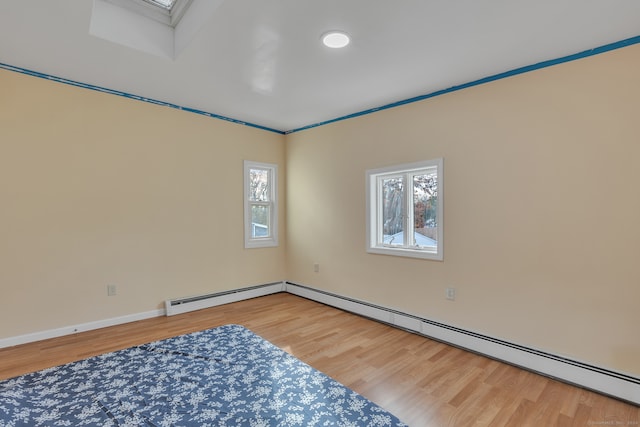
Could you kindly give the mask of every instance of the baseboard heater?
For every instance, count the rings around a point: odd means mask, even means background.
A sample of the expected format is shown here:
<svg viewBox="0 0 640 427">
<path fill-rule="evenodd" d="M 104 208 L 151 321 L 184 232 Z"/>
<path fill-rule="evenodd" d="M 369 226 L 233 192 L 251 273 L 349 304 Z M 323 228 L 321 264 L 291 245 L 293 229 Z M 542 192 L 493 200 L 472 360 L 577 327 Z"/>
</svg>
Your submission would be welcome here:
<svg viewBox="0 0 640 427">
<path fill-rule="evenodd" d="M 319 302 L 376 320 L 470 351 L 495 359 L 568 383 L 614 397 L 640 406 L 640 378 L 627 374 L 599 367 L 589 364 L 470 331 L 458 328 L 377 305 L 286 281 L 285 288 L 286 292 Z"/>
<path fill-rule="evenodd" d="M 286 292 L 376 320 L 433 339 L 507 363 L 568 383 L 620 399 L 640 406 L 640 378 L 631 375 L 597 366 L 474 332 L 455 327 L 367 302 L 351 298 L 287 281 L 266 284 L 210 294 L 183 298 L 165 301 L 166 316 L 168 316 L 243 300 L 280 292 Z"/>
<path fill-rule="evenodd" d="M 248 299 L 280 292 L 285 290 L 285 282 L 276 282 L 267 284 L 248 287 L 204 295 L 195 296 L 169 300 L 165 300 L 165 308 L 166 316 L 174 315 L 202 309 Z"/>
</svg>

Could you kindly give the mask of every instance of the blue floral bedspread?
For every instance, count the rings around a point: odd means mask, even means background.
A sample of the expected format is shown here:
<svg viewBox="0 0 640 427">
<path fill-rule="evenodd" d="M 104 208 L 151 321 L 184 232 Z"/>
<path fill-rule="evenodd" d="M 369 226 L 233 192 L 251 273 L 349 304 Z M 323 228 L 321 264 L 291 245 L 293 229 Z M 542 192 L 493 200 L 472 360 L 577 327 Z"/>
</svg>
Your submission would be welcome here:
<svg viewBox="0 0 640 427">
<path fill-rule="evenodd" d="M 199 426 L 243 426 L 250 427 L 283 426 L 406 426 L 401 421 L 375 404 L 290 355 L 242 326 L 228 325 L 146 344 L 21 376 L 0 382 L 0 427 L 17 426 Z"/>
</svg>

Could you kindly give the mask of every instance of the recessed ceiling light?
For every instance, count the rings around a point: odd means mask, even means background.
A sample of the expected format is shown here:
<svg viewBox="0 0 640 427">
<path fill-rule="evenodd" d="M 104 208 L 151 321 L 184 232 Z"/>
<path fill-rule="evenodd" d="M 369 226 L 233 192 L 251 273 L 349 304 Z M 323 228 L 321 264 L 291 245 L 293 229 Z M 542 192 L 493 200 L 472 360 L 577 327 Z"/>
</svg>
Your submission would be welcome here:
<svg viewBox="0 0 640 427">
<path fill-rule="evenodd" d="M 348 45 L 350 41 L 349 37 L 346 33 L 339 31 L 331 31 L 326 33 L 322 37 L 322 41 L 325 46 L 332 48 L 342 48 Z"/>
</svg>

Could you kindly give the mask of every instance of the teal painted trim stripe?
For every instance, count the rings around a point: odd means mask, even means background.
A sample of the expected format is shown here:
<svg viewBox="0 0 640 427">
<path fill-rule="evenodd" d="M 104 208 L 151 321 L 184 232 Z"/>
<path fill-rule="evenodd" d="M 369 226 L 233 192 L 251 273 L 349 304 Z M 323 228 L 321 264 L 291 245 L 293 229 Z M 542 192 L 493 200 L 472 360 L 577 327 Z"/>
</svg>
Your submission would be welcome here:
<svg viewBox="0 0 640 427">
<path fill-rule="evenodd" d="M 283 135 L 289 134 L 333 123 L 416 102 L 475 86 L 559 64 L 572 61 L 640 43 L 640 35 L 567 56 L 541 62 L 531 65 L 518 68 L 427 94 L 414 97 L 321 122 L 286 131 L 276 129 L 200 110 L 127 93 L 45 74 L 22 68 L 0 63 L 0 69 L 12 71 L 61 83 L 124 97 L 202 115 Z"/>
<path fill-rule="evenodd" d="M 56 82 L 109 94 L 149 103 L 157 105 L 180 110 L 230 122 L 284 135 L 283 131 L 260 125 L 227 117 L 220 115 L 192 108 L 185 107 L 170 103 L 111 89 L 89 84 L 79 82 L 72 80 L 50 75 L 2 63 L 0 63 L 0 69 L 11 71 Z"/>
<path fill-rule="evenodd" d="M 581 52 L 550 60 L 544 61 L 531 65 L 518 68 L 445 89 L 380 106 L 325 121 L 286 131 L 285 134 L 289 134 L 321 126 L 328 124 L 353 118 L 396 107 L 424 100 L 471 87 L 517 75 L 560 64 L 599 54 L 640 43 L 640 35 L 630 38 L 588 50 Z"/>
</svg>

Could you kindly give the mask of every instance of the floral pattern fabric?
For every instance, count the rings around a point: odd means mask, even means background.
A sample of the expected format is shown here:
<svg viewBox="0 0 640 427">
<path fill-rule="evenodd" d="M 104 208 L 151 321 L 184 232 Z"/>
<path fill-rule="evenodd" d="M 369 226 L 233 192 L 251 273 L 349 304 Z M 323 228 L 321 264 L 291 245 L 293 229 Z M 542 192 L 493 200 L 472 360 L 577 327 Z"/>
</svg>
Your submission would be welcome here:
<svg viewBox="0 0 640 427">
<path fill-rule="evenodd" d="M 150 426 L 164 427 L 177 426 L 237 426 L 250 427 L 295 426 L 391 427 L 406 426 L 400 420 L 375 404 L 280 349 L 242 326 L 228 325 L 170 338 L 36 372 L 0 382 L 0 427 L 35 426 Z"/>
</svg>

